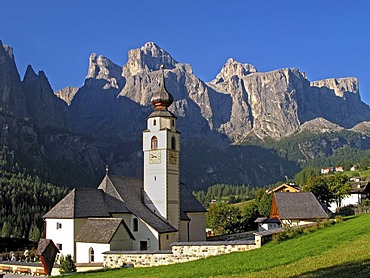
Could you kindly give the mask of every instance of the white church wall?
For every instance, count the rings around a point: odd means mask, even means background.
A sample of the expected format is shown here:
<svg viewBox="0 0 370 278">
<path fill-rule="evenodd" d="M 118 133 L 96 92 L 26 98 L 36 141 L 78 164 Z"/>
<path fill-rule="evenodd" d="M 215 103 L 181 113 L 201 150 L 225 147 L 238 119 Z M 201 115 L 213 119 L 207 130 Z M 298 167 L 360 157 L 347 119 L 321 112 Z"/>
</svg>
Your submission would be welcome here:
<svg viewBox="0 0 370 278">
<path fill-rule="evenodd" d="M 69 254 L 75 257 L 74 242 L 74 219 L 46 219 L 46 238 L 51 239 L 54 243 L 60 250 L 60 254 L 64 256 Z"/>
<path fill-rule="evenodd" d="M 159 249 L 158 241 L 159 237 L 158 232 L 155 230 L 150 226 L 139 218 L 138 217 L 139 223 L 138 231 L 133 231 L 131 230 L 135 238 L 135 241 L 133 241 L 133 250 L 140 250 L 140 242 L 142 241 L 146 241 L 147 246 L 147 250 L 154 251 Z"/>
<path fill-rule="evenodd" d="M 103 252 L 110 251 L 110 244 L 91 243 L 77 242 L 76 245 L 76 263 L 81 263 L 100 262 L 104 262 L 104 257 Z M 90 259 L 90 248 L 92 248 L 94 252 L 94 259 L 92 262 Z"/>
</svg>

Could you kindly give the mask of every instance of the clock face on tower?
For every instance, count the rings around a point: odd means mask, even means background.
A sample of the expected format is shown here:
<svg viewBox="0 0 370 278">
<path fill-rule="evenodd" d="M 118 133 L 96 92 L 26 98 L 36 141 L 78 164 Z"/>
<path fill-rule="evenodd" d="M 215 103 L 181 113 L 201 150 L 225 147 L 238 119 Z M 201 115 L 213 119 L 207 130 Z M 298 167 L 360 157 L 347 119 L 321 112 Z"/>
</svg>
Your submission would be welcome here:
<svg viewBox="0 0 370 278">
<path fill-rule="evenodd" d="M 149 163 L 152 164 L 160 164 L 161 162 L 161 152 L 158 150 L 152 150 L 151 152 L 150 150 L 149 157 Z"/>
<path fill-rule="evenodd" d="M 170 149 L 169 154 L 169 163 L 172 164 L 176 165 L 177 163 L 177 152 L 175 151 L 171 151 Z"/>
</svg>

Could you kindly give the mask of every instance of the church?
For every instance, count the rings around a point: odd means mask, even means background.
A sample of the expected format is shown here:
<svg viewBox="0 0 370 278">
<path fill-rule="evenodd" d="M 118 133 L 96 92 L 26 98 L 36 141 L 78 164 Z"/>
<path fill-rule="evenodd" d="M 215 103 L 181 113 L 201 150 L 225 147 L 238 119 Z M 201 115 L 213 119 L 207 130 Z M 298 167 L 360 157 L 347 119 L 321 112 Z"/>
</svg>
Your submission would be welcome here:
<svg viewBox="0 0 370 278">
<path fill-rule="evenodd" d="M 143 180 L 129 177 L 109 175 L 107 171 L 98 188 L 78 188 L 74 189 L 48 212 L 43 217 L 45 224 L 45 238 L 53 240 L 62 255 L 71 254 L 77 263 L 103 262 L 103 253 L 109 251 L 153 252 L 171 249 L 171 243 L 178 242 L 205 241 L 205 209 L 185 186 L 180 181 L 180 133 L 176 127 L 176 117 L 167 109 L 173 102 L 173 97 L 167 90 L 165 85 L 164 70 L 162 65 L 162 80 L 159 90 L 152 95 L 151 101 L 155 109 L 147 118 L 147 129 L 143 131 L 143 157 L 144 167 Z"/>
</svg>

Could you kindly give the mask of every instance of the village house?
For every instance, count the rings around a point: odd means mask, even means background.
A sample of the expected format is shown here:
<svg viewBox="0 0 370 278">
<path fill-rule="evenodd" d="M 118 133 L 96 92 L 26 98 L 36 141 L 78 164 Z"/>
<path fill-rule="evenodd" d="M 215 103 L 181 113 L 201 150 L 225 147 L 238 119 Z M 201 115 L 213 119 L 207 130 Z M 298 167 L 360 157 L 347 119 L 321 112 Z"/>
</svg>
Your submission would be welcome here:
<svg viewBox="0 0 370 278">
<path fill-rule="evenodd" d="M 288 192 L 280 193 L 278 192 L 273 195 L 272 204 L 270 215 L 270 219 L 278 219 L 283 226 L 294 226 L 308 224 L 328 219 L 330 217 L 331 213 L 327 207 L 317 199 L 317 197 L 311 192 L 298 192 L 294 193 Z"/>
<path fill-rule="evenodd" d="M 71 254 L 77 263 L 103 262 L 103 253 L 110 251 L 150 251 L 169 250 L 174 242 L 184 242 L 205 241 L 205 209 L 185 186 L 180 181 L 180 133 L 176 128 L 176 117 L 167 109 L 173 102 L 173 96 L 167 91 L 164 80 L 164 71 L 162 67 L 162 82 L 159 90 L 153 94 L 151 101 L 156 109 L 147 117 L 147 129 L 143 131 L 143 153 L 144 167 L 143 180 L 129 177 L 109 175 L 108 169 L 105 176 L 97 188 L 76 188 L 44 215 L 46 233 L 45 237 L 55 243 L 62 255 Z"/>
<path fill-rule="evenodd" d="M 341 202 L 340 207 L 344 207 L 352 205 L 354 206 L 358 206 L 363 200 L 369 198 L 370 196 L 370 176 L 369 176 L 364 180 L 366 181 L 361 181 L 361 177 L 357 177 L 351 178 L 351 189 L 350 194 L 342 199 Z M 329 207 L 332 212 L 336 212 L 338 208 L 338 204 L 336 202 L 332 202 Z"/>
</svg>

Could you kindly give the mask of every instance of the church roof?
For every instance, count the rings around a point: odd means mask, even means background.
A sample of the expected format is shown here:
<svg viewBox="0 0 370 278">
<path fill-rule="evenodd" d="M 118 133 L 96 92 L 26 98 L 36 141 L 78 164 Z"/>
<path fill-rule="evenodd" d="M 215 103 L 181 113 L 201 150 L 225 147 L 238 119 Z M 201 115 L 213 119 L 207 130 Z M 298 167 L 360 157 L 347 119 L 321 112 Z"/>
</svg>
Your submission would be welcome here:
<svg viewBox="0 0 370 278">
<path fill-rule="evenodd" d="M 113 192 L 114 194 L 118 194 L 120 198 L 125 204 L 129 211 L 141 219 L 160 233 L 176 232 L 178 230 L 151 211 L 142 201 L 143 183 L 141 179 L 134 178 L 121 176 L 113 176 L 109 175 L 104 178 L 99 187 L 99 189 L 103 190 L 109 194 Z"/>
<path fill-rule="evenodd" d="M 42 218 L 64 218 L 68 219 L 73 218 L 102 217 L 110 217 L 110 213 L 119 213 L 130 212 L 127 208 L 124 203 L 112 196 L 107 194 L 101 189 L 81 188 L 74 189 L 48 212 Z"/>
<path fill-rule="evenodd" d="M 180 219 L 183 220 L 190 220 L 186 213 L 193 212 L 206 212 L 206 210 L 203 206 L 183 183 L 181 183 L 180 186 Z"/>
<path fill-rule="evenodd" d="M 127 226 L 122 218 L 89 218 L 83 226 L 76 237 L 76 242 L 102 243 L 105 244 L 110 243 L 110 242 L 121 224 L 123 225 L 125 229 L 129 234 L 130 238 L 134 239 L 133 235 L 129 230 Z"/>
<path fill-rule="evenodd" d="M 149 119 L 147 118 L 158 117 L 168 117 L 177 118 L 177 117 L 165 108 L 160 108 L 162 109 L 156 109 L 146 118 Z"/>
<path fill-rule="evenodd" d="M 97 189 L 78 188 L 73 190 L 49 211 L 42 218 L 63 218 L 67 219 L 76 218 L 96 218 L 100 219 L 110 217 L 112 213 L 132 213 L 141 219 L 160 233 L 176 232 L 177 230 L 165 220 L 161 218 L 151 211 L 142 201 L 143 187 L 143 180 L 129 177 L 107 175 L 102 181 Z M 186 187 L 185 185 L 180 184 L 180 220 L 190 220 L 186 213 L 193 212 L 205 212 L 205 209 Z"/>
<path fill-rule="evenodd" d="M 166 85 L 165 87 L 164 69 L 164 65 L 161 66 L 162 72 L 162 82 L 160 86 L 160 89 L 152 95 L 151 101 L 152 103 L 156 108 L 156 109 L 161 108 L 166 108 L 170 106 L 173 102 L 173 97 L 167 90 Z"/>
</svg>

